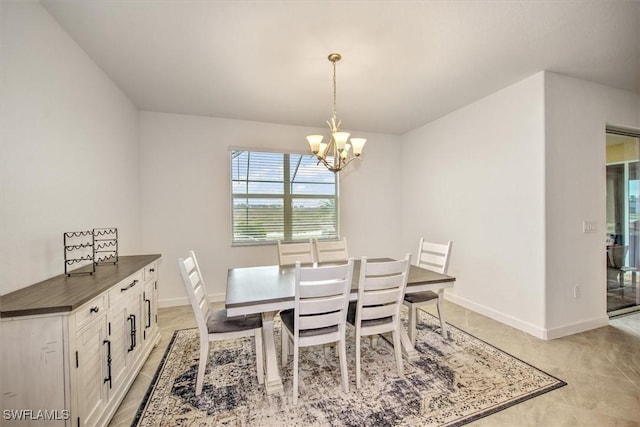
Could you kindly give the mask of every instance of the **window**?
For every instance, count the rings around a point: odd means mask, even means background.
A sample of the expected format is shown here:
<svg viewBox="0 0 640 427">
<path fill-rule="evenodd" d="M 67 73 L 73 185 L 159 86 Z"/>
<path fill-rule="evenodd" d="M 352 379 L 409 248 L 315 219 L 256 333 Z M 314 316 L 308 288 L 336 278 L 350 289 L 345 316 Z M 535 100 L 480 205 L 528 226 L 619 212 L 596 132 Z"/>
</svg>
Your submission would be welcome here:
<svg viewBox="0 0 640 427">
<path fill-rule="evenodd" d="M 233 244 L 252 244 L 278 240 L 289 241 L 304 240 L 312 238 L 323 239 L 335 239 L 339 237 L 338 216 L 338 179 L 336 174 L 327 170 L 322 164 L 318 165 L 314 155 L 238 150 L 233 149 L 231 153 L 232 216 Z"/>
</svg>

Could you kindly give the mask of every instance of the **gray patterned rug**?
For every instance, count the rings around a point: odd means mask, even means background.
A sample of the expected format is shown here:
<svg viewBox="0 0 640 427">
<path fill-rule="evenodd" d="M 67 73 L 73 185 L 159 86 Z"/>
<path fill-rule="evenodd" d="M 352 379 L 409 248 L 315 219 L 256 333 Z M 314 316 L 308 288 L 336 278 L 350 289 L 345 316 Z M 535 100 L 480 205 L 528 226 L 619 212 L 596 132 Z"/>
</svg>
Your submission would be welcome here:
<svg viewBox="0 0 640 427">
<path fill-rule="evenodd" d="M 301 350 L 299 399 L 297 407 L 292 406 L 292 362 L 281 370 L 284 387 L 283 394 L 268 395 L 257 381 L 252 338 L 212 343 L 202 395 L 195 397 L 195 377 L 199 356 L 198 329 L 176 330 L 132 426 L 377 426 L 460 426 L 565 385 L 566 383 L 532 366 L 453 326 L 449 327 L 450 339 L 443 340 L 436 318 L 422 312 L 416 348 L 420 354 L 419 360 L 404 364 L 405 380 L 397 376 L 392 346 L 386 340 L 379 340 L 376 348 L 371 348 L 369 339 L 362 342 L 362 389 L 356 390 L 353 338 L 347 330 L 350 390 L 346 395 L 341 389 L 339 364 L 334 352 L 312 347 Z M 280 325 L 275 321 L 276 344 L 279 350 Z"/>
</svg>

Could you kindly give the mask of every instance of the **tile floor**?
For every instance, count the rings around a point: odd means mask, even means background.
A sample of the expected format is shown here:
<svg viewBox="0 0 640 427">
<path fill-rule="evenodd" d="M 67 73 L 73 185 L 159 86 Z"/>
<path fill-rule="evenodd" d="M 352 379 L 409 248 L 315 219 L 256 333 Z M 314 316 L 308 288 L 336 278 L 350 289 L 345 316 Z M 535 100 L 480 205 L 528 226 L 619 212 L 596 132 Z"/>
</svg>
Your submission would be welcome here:
<svg viewBox="0 0 640 427">
<path fill-rule="evenodd" d="M 474 426 L 494 426 L 517 427 L 522 426 L 551 427 L 555 426 L 640 427 L 640 313 L 613 319 L 609 326 L 550 341 L 541 340 L 454 304 L 446 303 L 447 319 L 450 323 L 567 382 L 567 386 L 514 406 L 470 424 Z M 196 326 L 190 306 L 160 309 L 159 316 L 162 338 L 159 345 L 153 352 L 122 403 L 109 426 L 129 426 L 148 387 L 174 330 Z"/>
</svg>

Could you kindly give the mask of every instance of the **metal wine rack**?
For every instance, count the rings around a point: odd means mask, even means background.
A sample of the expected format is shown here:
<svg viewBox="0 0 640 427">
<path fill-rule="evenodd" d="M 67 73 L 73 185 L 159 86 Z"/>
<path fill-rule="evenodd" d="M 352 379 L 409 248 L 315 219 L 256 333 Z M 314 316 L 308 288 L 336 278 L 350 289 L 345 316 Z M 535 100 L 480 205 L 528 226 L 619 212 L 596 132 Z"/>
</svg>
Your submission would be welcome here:
<svg viewBox="0 0 640 427">
<path fill-rule="evenodd" d="M 91 275 L 95 272 L 94 253 L 94 233 L 90 229 L 89 231 L 69 232 L 65 232 L 63 236 L 64 244 L 64 260 L 65 274 L 68 276 L 79 274 L 87 274 Z"/>
<path fill-rule="evenodd" d="M 118 235 L 117 228 L 93 228 L 94 247 L 93 251 L 94 255 L 94 262 L 96 265 L 107 264 L 116 264 L 118 261 Z"/>
</svg>

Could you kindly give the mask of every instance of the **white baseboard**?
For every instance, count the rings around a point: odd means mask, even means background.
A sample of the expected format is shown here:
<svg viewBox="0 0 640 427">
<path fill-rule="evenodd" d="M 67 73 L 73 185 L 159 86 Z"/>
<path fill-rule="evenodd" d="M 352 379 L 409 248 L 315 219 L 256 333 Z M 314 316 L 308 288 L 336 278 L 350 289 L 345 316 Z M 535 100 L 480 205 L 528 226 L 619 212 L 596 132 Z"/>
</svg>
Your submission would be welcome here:
<svg viewBox="0 0 640 427">
<path fill-rule="evenodd" d="M 535 337 L 545 340 L 550 340 L 562 337 L 608 325 L 609 321 L 607 316 L 595 318 L 551 329 L 541 328 L 535 325 L 528 323 L 485 306 L 473 302 L 450 293 L 445 293 L 445 299 L 478 313 L 527 333 Z"/>
<path fill-rule="evenodd" d="M 532 324 L 520 320 L 480 304 L 475 303 L 467 299 L 458 296 L 454 294 L 445 292 L 445 299 L 471 310 L 478 313 L 527 333 L 533 336 L 541 339 L 545 339 L 546 331 Z"/>
<path fill-rule="evenodd" d="M 555 328 L 549 329 L 546 332 L 546 339 L 549 340 L 566 336 L 605 326 L 609 325 L 609 319 L 607 315 L 604 316 L 583 321 Z"/>
<path fill-rule="evenodd" d="M 158 306 L 161 308 L 180 306 L 190 305 L 190 301 L 186 295 L 185 297 L 160 299 L 158 301 Z M 218 293 L 216 294 L 211 294 L 208 296 L 211 303 L 224 302 L 226 297 L 225 293 Z"/>
</svg>

